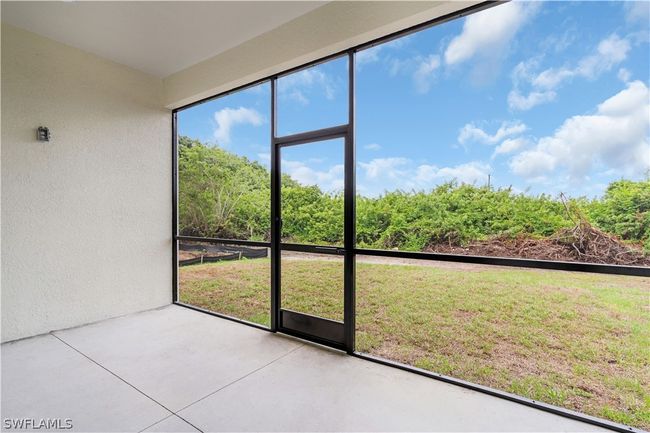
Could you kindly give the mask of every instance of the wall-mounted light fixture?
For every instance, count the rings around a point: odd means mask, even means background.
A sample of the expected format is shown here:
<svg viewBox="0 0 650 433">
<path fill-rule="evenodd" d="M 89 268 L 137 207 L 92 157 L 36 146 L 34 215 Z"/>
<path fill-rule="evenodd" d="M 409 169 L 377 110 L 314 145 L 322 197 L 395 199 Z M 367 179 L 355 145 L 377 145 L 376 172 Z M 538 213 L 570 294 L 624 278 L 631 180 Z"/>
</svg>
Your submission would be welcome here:
<svg viewBox="0 0 650 433">
<path fill-rule="evenodd" d="M 37 130 L 37 140 L 40 141 L 44 141 L 49 142 L 50 140 L 50 132 L 48 128 L 47 127 L 39 126 Z"/>
</svg>

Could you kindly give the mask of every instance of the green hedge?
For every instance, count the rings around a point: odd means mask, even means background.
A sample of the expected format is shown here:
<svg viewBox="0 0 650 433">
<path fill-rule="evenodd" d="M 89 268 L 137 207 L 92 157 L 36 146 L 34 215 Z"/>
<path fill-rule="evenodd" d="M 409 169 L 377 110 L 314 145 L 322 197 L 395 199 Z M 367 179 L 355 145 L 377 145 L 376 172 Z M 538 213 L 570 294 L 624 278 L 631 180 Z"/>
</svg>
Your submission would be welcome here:
<svg viewBox="0 0 650 433">
<path fill-rule="evenodd" d="M 507 188 L 497 189 L 447 182 L 427 192 L 393 191 L 378 197 L 357 197 L 357 241 L 360 247 L 421 250 L 432 244 L 443 242 L 462 244 L 495 236 L 514 236 L 548 237 L 560 229 L 574 224 L 568 217 L 561 199 L 544 194 L 535 196 L 514 192 Z M 181 234 L 211 237 L 270 240 L 270 173 L 263 165 L 217 147 L 212 147 L 186 137 L 179 138 L 179 221 Z M 317 186 L 303 186 L 284 175 L 282 183 L 283 238 L 294 242 L 309 243 L 343 243 L 343 195 L 323 193 Z M 619 180 L 611 183 L 602 199 L 572 198 L 570 205 L 578 209 L 594 225 L 627 241 L 643 243 L 650 252 L 650 179 L 640 181 Z"/>
</svg>

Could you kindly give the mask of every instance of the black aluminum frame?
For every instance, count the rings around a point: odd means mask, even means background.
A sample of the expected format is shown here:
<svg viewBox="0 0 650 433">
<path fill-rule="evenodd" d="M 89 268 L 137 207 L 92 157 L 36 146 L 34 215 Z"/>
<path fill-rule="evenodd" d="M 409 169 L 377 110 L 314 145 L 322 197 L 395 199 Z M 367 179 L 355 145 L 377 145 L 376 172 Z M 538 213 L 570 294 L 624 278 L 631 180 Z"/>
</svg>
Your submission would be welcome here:
<svg viewBox="0 0 650 433">
<path fill-rule="evenodd" d="M 518 267 L 650 277 L 650 268 L 615 265 L 511 258 L 368 249 L 356 248 L 355 174 L 356 160 L 354 141 L 355 77 L 354 59 L 357 51 L 369 48 L 412 33 L 475 13 L 505 2 L 503 1 L 484 1 L 484 2 L 341 51 L 287 70 L 177 108 L 172 111 L 172 241 L 173 277 L 172 297 L 174 304 L 246 325 L 272 332 L 281 332 L 344 351 L 353 356 L 439 380 L 593 425 L 621 432 L 641 432 L 641 430 L 499 390 L 421 369 L 390 360 L 355 351 L 355 257 L 361 255 L 458 262 L 514 267 Z M 270 81 L 271 91 L 271 242 L 185 236 L 178 235 L 178 195 L 177 112 L 220 97 Z M 280 188 L 279 147 L 324 140 L 338 137 L 345 137 L 344 247 L 317 246 L 300 244 L 281 243 Z M 271 271 L 270 328 L 265 326 L 179 302 L 178 297 L 178 272 L 177 261 L 179 240 L 266 247 L 271 249 Z M 344 305 L 345 343 L 339 344 L 281 327 L 280 278 L 280 255 L 282 250 L 340 255 L 344 257 Z M 348 56 L 349 82 L 349 119 L 347 124 L 277 138 L 277 78 L 342 56 Z"/>
<path fill-rule="evenodd" d="M 355 327 L 354 300 L 355 281 L 354 276 L 355 261 L 354 246 L 355 205 L 354 182 L 354 137 L 352 133 L 353 113 L 349 106 L 348 124 L 304 132 L 281 137 L 272 136 L 272 149 L 271 176 L 276 179 L 276 194 L 271 193 L 275 198 L 272 205 L 273 221 L 275 225 L 273 232 L 277 234 L 272 240 L 278 242 L 278 247 L 271 252 L 276 255 L 275 260 L 278 267 L 272 288 L 273 296 L 276 301 L 272 314 L 277 315 L 276 327 L 271 330 L 285 333 L 345 351 L 351 354 L 354 352 L 354 333 Z M 282 217 L 281 212 L 281 148 L 302 145 L 342 138 L 344 142 L 344 242 L 342 246 L 335 246 L 296 244 L 282 242 L 281 237 Z M 342 323 L 315 317 L 303 313 L 281 309 L 281 251 L 290 251 L 343 256 L 344 304 L 344 318 Z M 348 53 L 348 70 L 353 71 L 353 54 Z M 271 130 L 275 131 L 278 125 L 274 125 Z M 350 72 L 349 79 L 353 78 L 353 72 Z M 276 83 L 276 78 L 272 78 L 272 83 Z M 349 96 L 354 94 L 349 90 Z M 277 122 L 275 115 L 272 119 Z"/>
<path fill-rule="evenodd" d="M 175 109 L 172 113 L 172 169 L 172 256 L 172 303 L 178 302 L 178 241 L 177 237 L 178 233 L 178 143 L 177 120 L 177 112 Z"/>
</svg>

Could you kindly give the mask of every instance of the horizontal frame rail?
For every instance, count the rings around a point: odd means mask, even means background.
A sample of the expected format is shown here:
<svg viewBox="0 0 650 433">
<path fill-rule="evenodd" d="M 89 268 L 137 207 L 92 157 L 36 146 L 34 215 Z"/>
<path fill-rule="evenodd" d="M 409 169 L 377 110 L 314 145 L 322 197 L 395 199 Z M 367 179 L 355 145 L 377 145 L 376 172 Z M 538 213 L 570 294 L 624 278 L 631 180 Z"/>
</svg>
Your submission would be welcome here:
<svg viewBox="0 0 650 433">
<path fill-rule="evenodd" d="M 337 126 L 314 130 L 281 137 L 275 137 L 272 143 L 281 147 L 297 145 L 326 140 L 345 137 L 348 133 L 349 125 L 346 124 Z"/>
<path fill-rule="evenodd" d="M 440 253 L 417 252 L 367 249 L 357 249 L 353 251 L 357 255 L 365 255 L 369 256 L 402 258 L 420 260 L 456 262 L 503 266 L 582 272 L 638 276 L 650 277 L 650 268 L 620 265 L 614 265 L 574 262 L 498 257 L 467 255 L 459 255 Z"/>
<path fill-rule="evenodd" d="M 230 239 L 218 238 L 200 237 L 179 235 L 175 237 L 177 241 L 182 241 L 201 242 L 217 244 L 227 244 L 234 245 L 251 246 L 271 248 L 271 243 L 269 242 L 258 241 L 242 240 Z"/>
<path fill-rule="evenodd" d="M 632 266 L 546 260 L 500 257 L 449 254 L 443 253 L 365 249 L 356 248 L 353 254 L 381 257 L 390 257 L 420 260 L 454 262 L 540 269 L 609 274 L 632 276 L 650 277 L 650 268 Z M 175 240 L 184 241 L 262 247 L 271 248 L 271 242 L 188 236 L 178 235 Z M 281 243 L 281 250 L 320 254 L 345 255 L 345 248 L 334 246 L 313 245 L 287 243 Z"/>
</svg>

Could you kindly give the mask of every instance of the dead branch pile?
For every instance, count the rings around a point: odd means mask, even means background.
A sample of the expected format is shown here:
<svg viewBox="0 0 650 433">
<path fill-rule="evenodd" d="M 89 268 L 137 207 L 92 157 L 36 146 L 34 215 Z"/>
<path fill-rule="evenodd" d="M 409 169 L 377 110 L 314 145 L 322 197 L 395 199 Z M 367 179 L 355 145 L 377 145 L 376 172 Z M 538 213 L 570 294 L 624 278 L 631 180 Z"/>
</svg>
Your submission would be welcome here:
<svg viewBox="0 0 650 433">
<path fill-rule="evenodd" d="M 433 252 L 456 254 L 522 258 L 559 261 L 570 261 L 590 263 L 641 266 L 650 266 L 650 255 L 644 253 L 640 247 L 626 244 L 616 237 L 606 233 L 591 225 L 581 212 L 576 208 L 571 206 L 566 199 L 562 196 L 567 214 L 575 225 L 571 228 L 563 229 L 550 238 L 538 239 L 523 235 L 513 238 L 499 236 L 486 240 L 473 242 L 465 246 L 443 242 L 430 246 L 425 250 Z"/>
<path fill-rule="evenodd" d="M 426 251 L 442 253 L 499 257 L 508 257 L 560 261 L 640 266 L 650 266 L 650 256 L 643 253 L 641 249 L 626 245 L 619 240 L 591 226 L 579 226 L 572 229 L 566 229 L 551 238 L 539 239 L 521 236 L 515 238 L 495 237 L 488 240 L 473 242 L 465 246 L 451 245 L 444 243 L 429 246 Z"/>
</svg>

